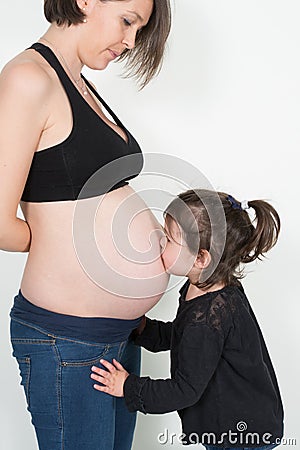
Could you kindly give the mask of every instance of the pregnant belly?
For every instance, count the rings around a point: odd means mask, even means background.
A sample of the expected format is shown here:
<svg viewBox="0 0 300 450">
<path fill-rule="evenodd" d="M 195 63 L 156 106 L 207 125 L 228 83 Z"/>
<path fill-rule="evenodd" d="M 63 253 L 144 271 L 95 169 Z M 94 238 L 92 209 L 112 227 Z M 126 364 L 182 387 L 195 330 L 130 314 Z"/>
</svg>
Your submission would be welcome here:
<svg viewBox="0 0 300 450">
<path fill-rule="evenodd" d="M 40 205 L 26 204 L 23 210 L 32 231 L 32 243 L 21 286 L 23 295 L 34 304 L 56 312 L 89 317 L 103 317 L 134 318 L 144 314 L 160 299 L 168 284 L 168 276 L 165 272 L 160 256 L 160 240 L 162 233 L 161 226 L 141 199 L 128 185 L 103 197 L 81 200 L 77 202 L 66 202 Z"/>
</svg>

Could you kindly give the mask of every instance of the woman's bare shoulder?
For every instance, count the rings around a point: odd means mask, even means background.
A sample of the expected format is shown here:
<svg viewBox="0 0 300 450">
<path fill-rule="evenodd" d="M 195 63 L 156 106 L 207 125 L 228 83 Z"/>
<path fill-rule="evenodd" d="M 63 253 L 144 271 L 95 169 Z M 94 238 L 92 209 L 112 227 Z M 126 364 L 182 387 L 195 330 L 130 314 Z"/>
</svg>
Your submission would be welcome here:
<svg viewBox="0 0 300 450">
<path fill-rule="evenodd" d="M 31 95 L 33 96 L 33 100 L 38 97 L 42 97 L 48 93 L 49 95 L 49 89 L 53 84 L 53 79 L 51 75 L 51 68 L 46 62 L 42 61 L 40 56 L 33 50 L 26 50 L 15 57 L 4 66 L 0 74 L 0 92 L 12 93 L 14 92 L 20 94 L 24 93 L 26 96 Z"/>
</svg>

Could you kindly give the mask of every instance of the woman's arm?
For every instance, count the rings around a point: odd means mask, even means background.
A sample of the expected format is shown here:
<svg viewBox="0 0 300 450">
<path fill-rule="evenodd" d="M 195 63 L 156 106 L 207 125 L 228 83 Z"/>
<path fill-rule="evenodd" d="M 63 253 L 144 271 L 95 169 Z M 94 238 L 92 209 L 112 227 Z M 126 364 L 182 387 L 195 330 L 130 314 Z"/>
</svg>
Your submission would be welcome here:
<svg viewBox="0 0 300 450">
<path fill-rule="evenodd" d="M 157 352 L 170 350 L 171 342 L 172 326 L 172 322 L 165 322 L 147 318 L 149 317 L 144 317 L 141 325 L 139 329 L 137 329 L 133 336 L 134 338 L 134 343 L 152 352 Z"/>
<path fill-rule="evenodd" d="M 114 360 L 113 365 L 102 359 L 101 364 L 108 370 L 92 367 L 93 372 L 91 376 L 95 381 L 102 383 L 102 387 L 95 383 L 94 388 L 103 392 L 120 397 L 125 396 L 126 404 L 130 412 L 139 411 L 145 413 L 160 414 L 182 409 L 195 404 L 200 398 L 207 386 L 219 362 L 222 352 L 224 341 L 222 333 L 212 329 L 206 325 L 189 326 L 185 331 L 179 347 L 178 364 L 173 378 L 154 380 L 148 377 L 141 377 L 127 372 L 120 363 Z"/>
<path fill-rule="evenodd" d="M 12 60 L 3 70 L 0 76 L 0 197 L 0 249 L 7 251 L 25 252 L 29 250 L 31 237 L 30 229 L 27 222 L 17 217 L 18 206 L 26 181 L 34 153 L 47 120 L 47 95 L 49 95 L 49 81 L 45 71 L 40 68 L 36 63 L 29 61 L 18 63 Z"/>
</svg>

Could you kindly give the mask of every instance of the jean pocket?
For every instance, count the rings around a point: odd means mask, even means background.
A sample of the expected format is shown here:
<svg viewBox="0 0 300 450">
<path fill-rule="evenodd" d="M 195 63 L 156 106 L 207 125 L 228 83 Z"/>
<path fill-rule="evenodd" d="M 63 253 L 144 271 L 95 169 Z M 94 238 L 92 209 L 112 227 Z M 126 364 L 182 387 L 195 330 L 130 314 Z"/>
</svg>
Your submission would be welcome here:
<svg viewBox="0 0 300 450">
<path fill-rule="evenodd" d="M 99 363 L 100 359 L 106 357 L 110 352 L 111 347 L 109 344 L 99 348 L 93 350 L 89 347 L 83 348 L 78 348 L 78 346 L 73 346 L 72 351 L 66 352 L 66 348 L 61 353 L 61 365 L 64 367 L 79 367 L 90 366 Z M 60 352 L 62 350 L 58 347 Z"/>
<path fill-rule="evenodd" d="M 16 357 L 16 359 L 18 363 L 21 379 L 21 385 L 23 386 L 28 407 L 30 406 L 30 381 L 31 365 L 31 361 L 29 356 L 28 356 L 20 358 Z"/>
</svg>

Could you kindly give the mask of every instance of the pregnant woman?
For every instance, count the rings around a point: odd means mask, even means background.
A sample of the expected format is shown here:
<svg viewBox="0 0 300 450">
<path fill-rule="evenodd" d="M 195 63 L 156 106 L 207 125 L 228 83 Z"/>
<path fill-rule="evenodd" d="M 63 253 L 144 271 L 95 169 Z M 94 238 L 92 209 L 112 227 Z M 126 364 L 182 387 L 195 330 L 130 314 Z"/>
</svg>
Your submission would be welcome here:
<svg viewBox="0 0 300 450">
<path fill-rule="evenodd" d="M 14 355 L 17 359 L 28 406 L 35 429 L 40 450 L 130 450 L 135 424 L 135 414 L 128 413 L 123 400 L 96 393 L 88 381 L 91 366 L 102 358 L 109 359 L 116 358 L 133 373 L 139 373 L 140 353 L 129 338 L 131 331 L 139 325 L 141 316 L 158 301 L 168 282 L 160 257 L 159 232 L 160 227 L 141 199 L 127 183 L 140 172 L 142 165 L 141 149 L 134 138 L 100 96 L 94 87 L 80 72 L 84 66 L 101 71 L 114 59 L 126 59 L 130 73 L 139 79 L 144 87 L 159 70 L 170 28 L 170 8 L 168 0 L 45 0 L 44 11 L 50 26 L 42 38 L 7 64 L 0 75 L 0 231 L 0 248 L 7 251 L 29 252 L 20 288 L 11 312 L 11 336 Z M 16 216 L 19 203 L 25 220 Z M 118 242 L 118 237 L 127 235 L 127 242 Z"/>
</svg>

